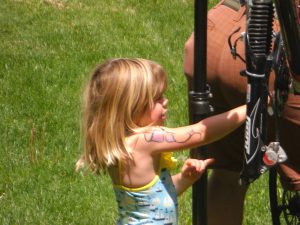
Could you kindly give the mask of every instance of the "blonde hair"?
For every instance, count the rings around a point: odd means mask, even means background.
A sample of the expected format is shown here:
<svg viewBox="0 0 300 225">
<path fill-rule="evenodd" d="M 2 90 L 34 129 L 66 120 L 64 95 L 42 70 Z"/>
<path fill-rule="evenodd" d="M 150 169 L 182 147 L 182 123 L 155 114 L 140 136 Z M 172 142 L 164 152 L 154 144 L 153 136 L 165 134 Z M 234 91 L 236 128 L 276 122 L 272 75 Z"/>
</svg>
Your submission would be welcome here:
<svg viewBox="0 0 300 225">
<path fill-rule="evenodd" d="M 155 62 L 143 59 L 131 59 L 121 58 L 109 60 L 96 67 L 86 88 L 84 99 L 84 111 L 85 115 L 84 124 L 84 138 L 85 158 L 89 166 L 96 171 L 105 169 L 110 166 L 116 165 L 119 160 L 126 160 L 131 159 L 130 150 L 125 142 L 125 137 L 139 128 L 138 123 L 140 119 L 146 111 L 154 106 L 154 101 L 162 95 L 166 88 L 167 84 L 167 79 L 166 74 L 161 66 Z"/>
</svg>

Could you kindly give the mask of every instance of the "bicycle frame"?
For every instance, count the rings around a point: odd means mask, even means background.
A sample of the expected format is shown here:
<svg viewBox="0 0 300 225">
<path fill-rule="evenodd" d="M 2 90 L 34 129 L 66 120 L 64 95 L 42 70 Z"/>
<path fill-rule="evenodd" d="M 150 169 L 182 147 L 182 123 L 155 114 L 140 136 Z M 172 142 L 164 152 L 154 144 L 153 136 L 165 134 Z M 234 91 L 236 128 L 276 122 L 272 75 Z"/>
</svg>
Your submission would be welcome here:
<svg viewBox="0 0 300 225">
<path fill-rule="evenodd" d="M 271 67 L 270 53 L 271 49 L 273 14 L 273 6 L 271 0 L 266 0 L 264 1 L 259 1 L 247 2 L 247 22 L 245 40 L 246 70 L 242 72 L 247 78 L 248 83 L 247 88 L 247 115 L 245 133 L 245 142 L 244 147 L 245 151 L 244 166 L 240 177 L 242 183 L 247 184 L 255 180 L 266 170 L 263 161 L 263 148 L 265 148 L 267 107 L 268 87 L 269 76 Z"/>
<path fill-rule="evenodd" d="M 273 31 L 272 26 L 274 15 L 273 0 L 240 0 L 240 4 L 246 4 L 247 10 L 247 23 L 245 39 L 246 67 L 244 74 L 247 78 L 248 83 L 247 98 L 247 120 L 245 134 L 245 154 L 244 167 L 241 173 L 241 182 L 245 184 L 252 182 L 256 179 L 263 173 L 273 166 L 286 160 L 286 155 L 283 149 L 280 147 L 279 138 L 266 146 L 266 138 L 268 86 L 269 76 L 271 68 L 277 65 L 273 60 L 275 52 L 279 52 L 284 48 L 290 71 L 295 80 L 300 81 L 300 63 L 295 62 L 300 58 L 300 0 L 274 0 L 275 5 L 280 25 L 281 33 L 283 40 L 283 45 L 277 44 L 280 51 L 277 50 L 275 46 L 272 50 L 273 42 Z M 210 91 L 206 84 L 206 24 L 207 0 L 202 1 L 195 0 L 195 31 L 194 68 L 194 91 L 190 93 L 190 113 L 193 123 L 208 115 L 211 110 L 209 105 Z M 193 187 L 193 224 L 207 224 L 206 207 L 206 186 L 207 178 L 204 174 L 202 181 L 196 183 Z M 191 154 L 195 158 L 199 157 L 199 150 L 205 152 L 205 149 L 194 149 Z M 201 18 L 197 17 L 197 13 L 204 15 Z M 197 68 L 203 68 L 202 72 Z M 201 19 L 201 26 L 198 23 Z M 202 43 L 199 47 L 197 43 Z M 199 61 L 203 63 L 200 66 Z M 201 27 L 201 31 L 197 28 Z"/>
<path fill-rule="evenodd" d="M 280 146 L 279 139 L 266 146 L 267 124 L 267 109 L 268 87 L 269 76 L 273 61 L 273 55 L 276 50 L 272 51 L 272 46 L 273 32 L 272 25 L 274 17 L 273 0 L 250 0 L 246 2 L 247 8 L 247 22 L 245 39 L 246 67 L 244 74 L 247 78 L 248 83 L 247 96 L 247 116 L 245 133 L 244 162 L 244 167 L 241 173 L 241 182 L 245 184 L 251 183 L 267 170 L 276 164 L 284 162 L 287 158 L 285 152 Z M 300 56 L 300 34 L 299 1 L 293 0 L 275 0 L 275 4 L 280 25 L 285 51 L 289 66 L 290 72 L 294 79 L 299 80 L 300 76 L 300 64 L 296 62 Z"/>
</svg>

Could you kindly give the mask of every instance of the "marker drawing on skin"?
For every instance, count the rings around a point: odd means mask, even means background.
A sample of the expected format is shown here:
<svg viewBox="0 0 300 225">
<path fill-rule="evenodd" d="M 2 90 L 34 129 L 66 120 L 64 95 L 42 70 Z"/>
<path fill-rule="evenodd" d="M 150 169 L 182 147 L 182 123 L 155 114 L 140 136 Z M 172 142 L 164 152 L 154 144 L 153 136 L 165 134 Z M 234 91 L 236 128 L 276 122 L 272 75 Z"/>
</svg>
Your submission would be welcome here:
<svg viewBox="0 0 300 225">
<path fill-rule="evenodd" d="M 195 132 L 192 128 L 190 131 L 186 132 L 186 138 L 185 136 L 183 140 L 178 140 L 180 139 L 176 138 L 174 133 L 170 132 L 167 131 L 162 128 L 158 129 L 154 129 L 152 132 L 146 133 L 144 133 L 144 139 L 148 142 L 156 142 L 160 143 L 164 142 L 173 143 L 173 142 L 178 143 L 184 143 L 191 139 L 192 136 L 196 134 L 200 135 L 201 137 L 201 133 L 199 132 Z"/>
</svg>

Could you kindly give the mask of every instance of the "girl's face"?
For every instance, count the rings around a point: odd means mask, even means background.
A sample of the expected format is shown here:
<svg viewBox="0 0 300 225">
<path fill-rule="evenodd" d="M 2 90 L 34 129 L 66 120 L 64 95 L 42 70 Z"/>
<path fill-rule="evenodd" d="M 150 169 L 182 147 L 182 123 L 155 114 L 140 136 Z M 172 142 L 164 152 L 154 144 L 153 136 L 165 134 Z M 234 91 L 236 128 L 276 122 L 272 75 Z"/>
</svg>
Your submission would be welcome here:
<svg viewBox="0 0 300 225">
<path fill-rule="evenodd" d="M 163 124 L 167 117 L 167 106 L 168 102 L 167 98 L 163 97 L 161 97 L 154 102 L 154 105 L 152 109 L 147 110 L 145 114 L 142 117 L 139 123 L 140 126 L 146 126 L 151 124 L 156 125 L 163 125 Z"/>
</svg>

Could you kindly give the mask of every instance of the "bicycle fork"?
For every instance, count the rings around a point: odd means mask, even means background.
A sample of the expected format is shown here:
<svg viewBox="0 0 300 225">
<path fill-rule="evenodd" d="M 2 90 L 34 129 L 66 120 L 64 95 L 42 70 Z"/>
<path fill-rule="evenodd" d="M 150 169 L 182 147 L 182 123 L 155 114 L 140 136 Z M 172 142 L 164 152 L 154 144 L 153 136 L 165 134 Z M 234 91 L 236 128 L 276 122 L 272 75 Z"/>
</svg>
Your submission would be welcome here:
<svg viewBox="0 0 300 225">
<path fill-rule="evenodd" d="M 246 70 L 241 73 L 247 77 L 247 96 L 246 100 L 247 106 L 247 115 L 245 132 L 244 157 L 244 165 L 240 175 L 240 182 L 243 184 L 248 184 L 256 179 L 269 168 L 286 160 L 287 157 L 284 151 L 280 146 L 279 142 L 272 142 L 267 146 L 266 144 L 265 146 L 267 130 L 267 120 L 268 86 L 269 76 L 272 64 L 272 57 L 271 53 L 272 43 L 272 36 L 273 30 L 272 26 L 274 18 L 274 10 L 272 0 L 249 0 L 247 4 L 247 19 L 245 39 L 246 66 Z"/>
</svg>

